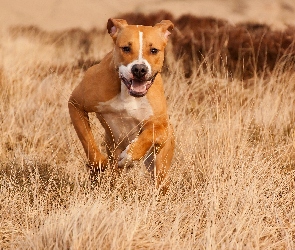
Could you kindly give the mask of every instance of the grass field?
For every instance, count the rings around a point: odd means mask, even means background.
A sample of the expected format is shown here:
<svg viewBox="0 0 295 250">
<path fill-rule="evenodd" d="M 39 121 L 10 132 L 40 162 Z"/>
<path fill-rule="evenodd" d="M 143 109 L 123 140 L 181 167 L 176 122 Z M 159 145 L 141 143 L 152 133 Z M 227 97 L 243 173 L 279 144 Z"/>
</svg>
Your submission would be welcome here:
<svg viewBox="0 0 295 250">
<path fill-rule="evenodd" d="M 295 74 L 277 65 L 269 75 L 262 77 L 255 76 L 243 82 L 224 71 L 208 70 L 204 71 L 202 66 L 196 65 L 189 79 L 185 77 L 182 62 L 173 58 L 171 46 L 167 51 L 164 79 L 170 118 L 175 129 L 176 149 L 171 172 L 172 185 L 168 195 L 159 198 L 149 177 L 140 163 L 128 172 L 111 188 L 108 171 L 101 178 L 99 187 L 91 188 L 85 167 L 86 158 L 69 118 L 67 102 L 71 92 L 82 78 L 87 62 L 100 60 L 111 48 L 111 39 L 103 32 L 95 32 L 89 37 L 80 40 L 84 33 L 74 32 L 49 33 L 33 30 L 24 33 L 20 30 L 2 30 L 0 36 L 0 123 L 0 160 L 0 249 L 228 249 L 295 249 L 295 175 L 294 168 Z M 104 149 L 103 132 L 93 114 L 91 121 L 98 144 Z"/>
</svg>

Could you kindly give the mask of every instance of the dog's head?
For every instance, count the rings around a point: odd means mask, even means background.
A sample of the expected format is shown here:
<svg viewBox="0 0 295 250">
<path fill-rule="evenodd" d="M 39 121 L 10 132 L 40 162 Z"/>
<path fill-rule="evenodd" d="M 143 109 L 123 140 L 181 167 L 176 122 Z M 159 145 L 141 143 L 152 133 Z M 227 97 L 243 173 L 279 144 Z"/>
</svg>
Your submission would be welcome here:
<svg viewBox="0 0 295 250">
<path fill-rule="evenodd" d="M 174 26 L 170 20 L 164 20 L 154 26 L 150 26 L 128 25 L 126 21 L 122 19 L 109 19 L 108 21 L 107 28 L 109 33 L 113 39 L 114 43 L 114 62 L 120 78 L 127 88 L 130 94 L 135 97 L 141 97 L 145 95 L 153 83 L 157 75 L 162 69 L 164 57 L 164 49 L 167 43 L 170 32 Z"/>
</svg>

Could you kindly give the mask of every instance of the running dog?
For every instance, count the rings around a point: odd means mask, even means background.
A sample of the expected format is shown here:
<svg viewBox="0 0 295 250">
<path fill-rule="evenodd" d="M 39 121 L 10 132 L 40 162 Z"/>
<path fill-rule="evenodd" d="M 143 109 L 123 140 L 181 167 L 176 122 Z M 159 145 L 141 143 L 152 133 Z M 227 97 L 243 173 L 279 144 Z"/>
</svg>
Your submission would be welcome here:
<svg viewBox="0 0 295 250">
<path fill-rule="evenodd" d="M 156 187 L 166 192 L 169 184 L 168 171 L 171 165 L 174 149 L 174 142 L 173 129 L 169 122 L 161 74 L 164 58 L 164 50 L 168 41 L 168 37 L 174 25 L 168 20 L 164 20 L 152 26 L 128 25 L 124 19 L 109 19 L 107 25 L 108 32 L 112 38 L 114 45 L 113 50 L 106 55 L 99 64 L 93 66 L 87 70 L 83 79 L 71 94 L 68 105 L 70 116 L 75 129 L 84 149 L 89 161 L 87 165 L 92 174 L 105 170 L 108 164 L 117 171 L 125 167 L 131 166 L 133 162 L 143 160 L 148 169 L 152 172 Z M 94 112 L 105 130 L 105 137 L 107 156 L 102 153 L 98 148 L 91 130 L 88 113 Z"/>
</svg>

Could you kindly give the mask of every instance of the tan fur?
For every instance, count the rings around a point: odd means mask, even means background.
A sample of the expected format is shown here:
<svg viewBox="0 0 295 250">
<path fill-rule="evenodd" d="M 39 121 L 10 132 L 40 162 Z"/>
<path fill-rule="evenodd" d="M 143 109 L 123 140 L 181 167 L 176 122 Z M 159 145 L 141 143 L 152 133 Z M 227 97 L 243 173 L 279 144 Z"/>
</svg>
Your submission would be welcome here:
<svg viewBox="0 0 295 250">
<path fill-rule="evenodd" d="M 153 26 L 142 26 L 128 25 L 126 21 L 121 19 L 110 19 L 107 28 L 114 42 L 114 49 L 98 64 L 88 69 L 82 81 L 74 90 L 69 101 L 69 110 L 72 121 L 89 161 L 93 169 L 105 170 L 109 162 L 114 169 L 118 170 L 118 164 L 128 166 L 134 161 L 145 160 L 145 164 L 153 167 L 155 161 L 156 174 L 155 179 L 157 189 L 162 186 L 162 191 L 165 192 L 169 182 L 166 178 L 173 157 L 174 145 L 173 129 L 169 123 L 167 114 L 166 101 L 164 94 L 162 79 L 160 73 L 164 58 L 164 51 L 169 33 L 168 29 L 173 29 L 173 24 L 169 21 L 163 21 Z M 122 82 L 118 74 L 119 66 L 123 67 L 137 60 L 142 46 L 142 55 L 151 69 L 151 74 L 155 76 L 154 81 L 144 97 L 134 97 L 129 95 L 127 87 Z M 105 130 L 108 156 L 103 155 L 98 148 L 90 128 L 88 114 L 90 112 L 95 112 Z M 132 50 L 126 53 L 121 49 L 125 46 L 129 46 Z M 157 54 L 151 53 L 151 47 L 159 50 Z M 140 31 L 143 35 L 142 44 L 139 36 Z"/>
</svg>

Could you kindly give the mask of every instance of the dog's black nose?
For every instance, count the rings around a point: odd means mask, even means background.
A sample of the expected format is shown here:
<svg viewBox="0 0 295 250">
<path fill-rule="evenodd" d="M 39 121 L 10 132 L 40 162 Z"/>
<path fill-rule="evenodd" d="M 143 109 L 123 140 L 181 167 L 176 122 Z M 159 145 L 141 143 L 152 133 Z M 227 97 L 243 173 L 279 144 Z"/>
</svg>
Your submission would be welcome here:
<svg viewBox="0 0 295 250">
<path fill-rule="evenodd" d="M 131 71 L 134 76 L 140 79 L 141 78 L 145 76 L 147 74 L 148 70 L 147 66 L 144 64 L 136 64 L 132 66 Z"/>
</svg>

